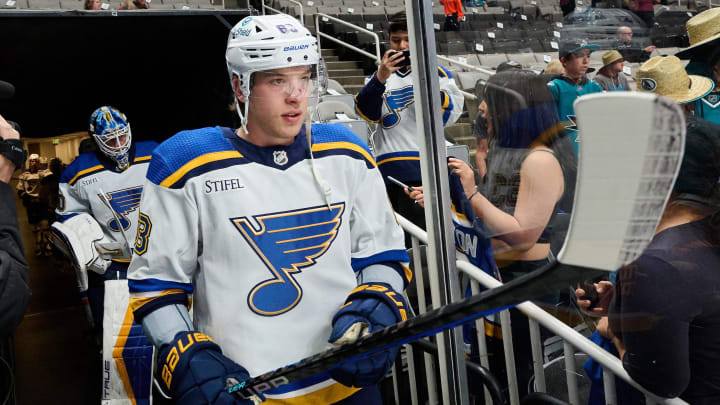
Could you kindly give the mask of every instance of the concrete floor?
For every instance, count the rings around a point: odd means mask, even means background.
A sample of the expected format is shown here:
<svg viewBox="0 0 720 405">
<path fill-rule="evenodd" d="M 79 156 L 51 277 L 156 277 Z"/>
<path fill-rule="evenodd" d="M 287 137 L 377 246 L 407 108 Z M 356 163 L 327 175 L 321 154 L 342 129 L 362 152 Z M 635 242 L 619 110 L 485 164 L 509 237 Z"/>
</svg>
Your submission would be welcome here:
<svg viewBox="0 0 720 405">
<path fill-rule="evenodd" d="M 26 212 L 20 201 L 16 199 L 22 239 L 30 269 L 31 300 L 23 321 L 14 334 L 15 374 L 16 405 L 55 404 L 98 404 L 101 378 L 100 356 L 98 350 L 91 344 L 87 326 L 79 300 L 74 274 L 71 269 L 52 257 L 34 255 L 35 244 L 30 226 L 27 222 Z"/>
</svg>

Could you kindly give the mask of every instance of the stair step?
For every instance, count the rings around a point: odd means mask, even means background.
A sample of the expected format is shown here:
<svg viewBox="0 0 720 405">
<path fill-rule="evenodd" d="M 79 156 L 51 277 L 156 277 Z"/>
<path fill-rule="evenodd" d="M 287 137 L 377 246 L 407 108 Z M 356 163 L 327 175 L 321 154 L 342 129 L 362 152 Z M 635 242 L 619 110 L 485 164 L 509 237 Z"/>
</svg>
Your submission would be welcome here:
<svg viewBox="0 0 720 405">
<path fill-rule="evenodd" d="M 326 63 L 328 70 L 351 69 L 359 68 L 360 67 L 358 62 L 356 61 L 338 61 L 336 62 L 332 61 Z"/>
<path fill-rule="evenodd" d="M 343 84 L 343 88 L 345 89 L 348 94 L 352 94 L 354 95 L 358 94 L 360 90 L 365 86 L 361 85 L 347 85 Z"/>
<path fill-rule="evenodd" d="M 329 76 L 332 78 L 337 79 L 338 77 L 359 76 L 365 75 L 363 69 L 328 69 Z"/>
<path fill-rule="evenodd" d="M 336 54 L 336 53 L 335 49 L 329 48 L 325 48 L 321 49 L 321 55 L 322 57 L 331 56 L 335 56 Z"/>
<path fill-rule="evenodd" d="M 362 85 L 364 85 L 365 76 L 347 76 L 343 77 L 337 77 L 333 79 L 337 80 L 344 87 L 346 87 L 346 85 L 358 85 L 362 87 Z"/>
<path fill-rule="evenodd" d="M 328 62 L 334 62 L 339 61 L 339 56 L 323 56 L 323 60 L 327 63 Z"/>
</svg>

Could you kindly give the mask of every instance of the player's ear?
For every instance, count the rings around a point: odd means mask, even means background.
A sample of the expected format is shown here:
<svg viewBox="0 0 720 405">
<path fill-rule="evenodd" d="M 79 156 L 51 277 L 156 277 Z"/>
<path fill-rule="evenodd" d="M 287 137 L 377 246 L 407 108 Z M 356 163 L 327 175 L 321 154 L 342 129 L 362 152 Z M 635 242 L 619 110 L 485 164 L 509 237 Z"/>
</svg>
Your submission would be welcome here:
<svg viewBox="0 0 720 405">
<path fill-rule="evenodd" d="M 242 92 L 240 86 L 239 78 L 235 75 L 233 75 L 232 82 L 234 94 L 241 103 L 245 103 L 245 97 Z"/>
</svg>

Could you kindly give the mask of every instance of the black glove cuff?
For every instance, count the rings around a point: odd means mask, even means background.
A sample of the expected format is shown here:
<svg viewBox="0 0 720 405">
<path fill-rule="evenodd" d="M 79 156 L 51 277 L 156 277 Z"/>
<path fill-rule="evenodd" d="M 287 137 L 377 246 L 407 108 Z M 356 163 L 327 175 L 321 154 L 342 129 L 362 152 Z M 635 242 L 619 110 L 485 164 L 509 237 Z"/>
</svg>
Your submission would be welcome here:
<svg viewBox="0 0 720 405">
<path fill-rule="evenodd" d="M 0 154 L 4 156 L 9 160 L 15 165 L 16 169 L 22 168 L 24 166 L 27 156 L 27 151 L 23 147 L 22 141 L 18 139 L 9 139 L 5 140 L 0 140 Z"/>
</svg>

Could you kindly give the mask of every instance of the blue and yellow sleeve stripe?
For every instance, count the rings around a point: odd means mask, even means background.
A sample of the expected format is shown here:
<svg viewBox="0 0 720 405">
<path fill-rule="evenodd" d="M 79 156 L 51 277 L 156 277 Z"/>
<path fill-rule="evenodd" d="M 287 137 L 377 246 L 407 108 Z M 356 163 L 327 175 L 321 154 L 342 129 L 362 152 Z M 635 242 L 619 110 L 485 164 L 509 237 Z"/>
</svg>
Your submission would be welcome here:
<svg viewBox="0 0 720 405">
<path fill-rule="evenodd" d="M 190 305 L 189 296 L 193 291 L 193 285 L 189 283 L 181 283 L 149 278 L 140 280 L 129 279 L 128 283 L 130 294 L 130 306 L 138 323 L 141 323 L 144 316 L 163 306 L 178 304 L 188 306 Z"/>
</svg>

